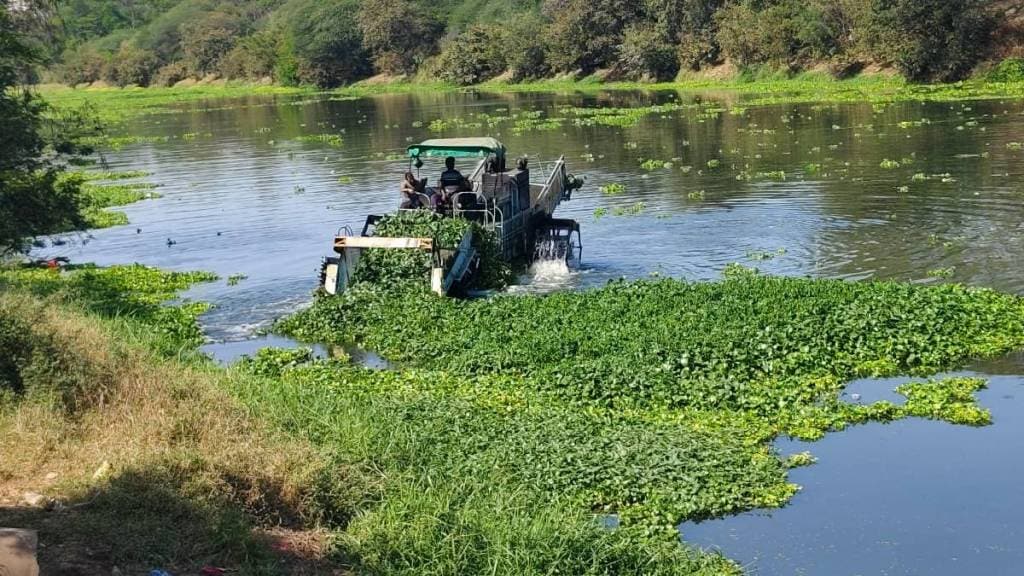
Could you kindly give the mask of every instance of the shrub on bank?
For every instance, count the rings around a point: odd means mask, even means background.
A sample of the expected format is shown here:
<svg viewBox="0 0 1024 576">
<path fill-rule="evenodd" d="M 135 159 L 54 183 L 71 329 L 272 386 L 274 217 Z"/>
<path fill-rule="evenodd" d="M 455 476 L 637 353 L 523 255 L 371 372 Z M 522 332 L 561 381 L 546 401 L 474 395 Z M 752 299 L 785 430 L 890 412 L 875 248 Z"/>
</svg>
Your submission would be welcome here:
<svg viewBox="0 0 1024 576">
<path fill-rule="evenodd" d="M 654 26 L 633 26 L 625 30 L 622 44 L 619 51 L 618 62 L 627 77 L 636 80 L 668 80 L 674 77 L 679 69 L 679 61 L 675 50 L 670 42 Z"/>
<path fill-rule="evenodd" d="M 986 79 L 992 82 L 1024 82 L 1024 59 L 1018 58 L 1009 58 L 1002 61 L 987 74 Z"/>
<path fill-rule="evenodd" d="M 200 77 L 216 71 L 222 59 L 235 45 L 239 36 L 243 36 L 246 31 L 245 22 L 237 15 L 216 11 L 206 15 L 201 20 L 190 25 L 183 29 L 180 41 L 183 62 L 193 74 Z"/>
<path fill-rule="evenodd" d="M 372 71 L 368 55 L 362 43 L 361 33 L 353 16 L 358 9 L 358 0 L 290 0 L 275 15 L 275 25 L 280 26 L 283 40 L 278 65 L 290 69 L 278 76 L 291 76 L 293 69 L 295 81 L 323 87 L 335 87 L 364 77 Z"/>
<path fill-rule="evenodd" d="M 126 86 L 130 85 L 145 86 L 149 84 L 153 72 L 156 68 L 158 60 L 156 55 L 152 52 L 129 44 L 125 44 L 111 57 L 109 67 L 104 79 L 120 86 Z"/>
<path fill-rule="evenodd" d="M 280 42 L 278 37 L 270 31 L 265 30 L 240 39 L 237 44 L 220 60 L 218 70 L 226 78 L 256 80 L 273 76 L 280 49 Z"/>
<path fill-rule="evenodd" d="M 875 53 L 882 58 L 891 58 L 908 80 L 916 82 L 948 82 L 963 79 L 988 51 L 996 23 L 987 0 L 875 0 L 872 5 L 871 31 Z"/>
<path fill-rule="evenodd" d="M 444 24 L 430 13 L 419 8 L 406 0 L 363 0 L 357 16 L 364 46 L 373 56 L 376 71 L 390 74 L 409 74 L 415 72 L 425 59 L 436 52 L 439 38 L 444 34 Z"/>
<path fill-rule="evenodd" d="M 507 67 L 505 48 L 502 41 L 504 36 L 498 26 L 474 25 L 445 44 L 436 64 L 438 75 L 442 80 L 460 85 L 470 85 L 488 80 L 504 72 Z"/>
</svg>

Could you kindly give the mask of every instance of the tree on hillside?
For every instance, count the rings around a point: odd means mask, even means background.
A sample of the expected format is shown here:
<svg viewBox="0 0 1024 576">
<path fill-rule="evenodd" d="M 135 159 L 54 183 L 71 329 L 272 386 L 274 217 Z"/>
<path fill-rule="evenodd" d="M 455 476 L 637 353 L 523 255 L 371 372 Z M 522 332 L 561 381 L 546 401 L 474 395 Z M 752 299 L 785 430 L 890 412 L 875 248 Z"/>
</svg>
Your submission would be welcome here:
<svg viewBox="0 0 1024 576">
<path fill-rule="evenodd" d="M 642 13 L 642 3 L 629 0 L 545 0 L 542 12 L 551 19 L 552 23 L 546 32 L 549 47 L 548 60 L 556 70 L 566 72 L 581 71 L 586 74 L 598 69 L 612 66 L 616 60 L 626 27 L 638 21 Z"/>
<path fill-rule="evenodd" d="M 79 226 L 83 223 L 80 211 L 80 182 L 61 177 L 60 162 L 65 155 L 84 151 L 76 143 L 69 126 L 49 122 L 44 118 L 45 104 L 39 97 L 18 84 L 23 68 L 37 61 L 39 55 L 30 49 L 16 28 L 11 16 L 8 0 L 0 0 L 0 124 L 3 128 L 3 136 L 0 140 L 0 254 L 24 250 L 32 237 Z"/>
<path fill-rule="evenodd" d="M 809 61 L 830 58 L 838 54 L 840 48 L 839 37 L 842 32 L 836 29 L 832 20 L 826 17 L 826 9 L 835 0 L 745 0 L 727 5 L 715 15 L 717 30 L 717 41 L 725 55 L 741 66 L 748 67 L 764 64 L 796 71 Z"/>
<path fill-rule="evenodd" d="M 646 19 L 654 23 L 656 28 L 671 44 L 676 49 L 678 63 L 682 67 L 697 69 L 704 65 L 717 62 L 720 49 L 715 37 L 716 31 L 715 15 L 722 6 L 725 0 L 644 0 L 643 7 Z"/>
<path fill-rule="evenodd" d="M 667 34 L 655 24 L 648 23 L 639 25 L 632 25 L 625 30 L 619 52 L 618 61 L 627 76 L 637 80 L 670 80 L 678 72 L 679 64 L 674 44 Z"/>
<path fill-rule="evenodd" d="M 380 72 L 392 74 L 405 74 L 413 72 L 429 56 L 436 52 L 438 41 L 444 32 L 444 24 L 427 12 L 422 10 L 405 0 L 364 0 L 357 15 L 358 24 L 362 34 L 364 47 L 373 55 L 375 68 Z"/>
<path fill-rule="evenodd" d="M 369 59 L 362 43 L 361 33 L 353 16 L 358 12 L 358 0 L 290 0 L 277 15 L 283 34 L 282 50 L 276 71 L 279 78 L 285 74 L 280 72 L 286 68 L 294 70 L 294 79 L 300 82 L 315 84 L 321 87 L 335 87 L 358 79 L 367 75 L 371 70 Z"/>
<path fill-rule="evenodd" d="M 502 25 L 503 35 L 502 42 L 507 71 L 511 73 L 511 80 L 518 82 L 543 78 L 550 74 L 551 68 L 547 59 L 547 49 L 543 32 L 549 23 L 537 12 L 526 12 L 515 15 L 508 19 L 508 23 Z"/>
<path fill-rule="evenodd" d="M 500 25 L 487 25 L 480 24 L 472 26 L 446 43 L 437 63 L 437 73 L 442 80 L 461 85 L 469 85 L 483 82 L 504 72 L 508 64 L 505 58 L 503 29 Z"/>
<path fill-rule="evenodd" d="M 180 41 L 185 64 L 193 74 L 201 76 L 216 70 L 220 61 L 234 46 L 237 40 L 245 31 L 245 22 L 238 16 L 219 11 L 209 13 L 201 20 L 182 27 Z"/>
<path fill-rule="evenodd" d="M 231 78 L 259 79 L 272 76 L 278 60 L 278 55 L 281 50 L 280 39 L 272 30 L 262 30 L 251 35 L 240 39 L 230 52 L 221 59 L 219 68 L 222 74 Z"/>
<path fill-rule="evenodd" d="M 145 86 L 149 84 L 154 72 L 158 66 L 159 62 L 155 54 L 147 50 L 142 49 L 126 41 L 111 58 L 105 73 L 106 79 L 122 87 L 132 85 Z"/>
<path fill-rule="evenodd" d="M 990 9 L 991 2 L 986 0 L 872 0 L 872 31 L 877 47 L 877 56 L 893 61 L 910 81 L 954 81 L 964 78 L 985 54 L 991 42 L 995 21 Z"/>
</svg>

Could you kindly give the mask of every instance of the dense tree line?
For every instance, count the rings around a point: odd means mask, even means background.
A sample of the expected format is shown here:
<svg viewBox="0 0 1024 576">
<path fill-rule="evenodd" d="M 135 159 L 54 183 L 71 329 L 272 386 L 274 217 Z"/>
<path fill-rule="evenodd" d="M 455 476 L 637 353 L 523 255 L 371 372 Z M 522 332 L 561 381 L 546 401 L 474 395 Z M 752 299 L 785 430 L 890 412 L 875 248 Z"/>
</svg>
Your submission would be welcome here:
<svg viewBox="0 0 1024 576">
<path fill-rule="evenodd" d="M 54 232 L 76 229 L 83 225 L 81 182 L 65 175 L 64 169 L 69 163 L 93 151 L 79 144 L 83 137 L 98 134 L 98 125 L 90 116 L 81 112 L 53 113 L 41 98 L 25 87 L 24 81 L 31 76 L 31 67 L 40 61 L 42 53 L 39 42 L 41 35 L 29 36 L 23 30 L 42 31 L 46 29 L 46 12 L 37 10 L 34 4 L 22 1 L 17 11 L 9 10 L 9 0 L 0 0 L 0 125 L 2 129 L 0 140 L 0 259 L 27 250 L 33 237 Z"/>
<path fill-rule="evenodd" d="M 743 70 L 797 71 L 822 66 L 839 76 L 855 73 L 867 63 L 892 65 L 913 81 L 945 81 L 963 78 L 991 53 L 1000 2 L 991 0 L 297 0 L 73 0 L 59 3 L 51 18 L 59 37 L 47 43 L 50 75 L 70 85 L 101 80 L 115 84 L 167 84 L 211 74 L 236 79 L 269 79 L 284 84 L 308 83 L 331 87 L 377 74 L 415 74 L 467 85 L 500 76 L 521 80 L 600 71 L 616 79 L 669 80 L 683 70 L 698 70 L 728 62 Z"/>
</svg>

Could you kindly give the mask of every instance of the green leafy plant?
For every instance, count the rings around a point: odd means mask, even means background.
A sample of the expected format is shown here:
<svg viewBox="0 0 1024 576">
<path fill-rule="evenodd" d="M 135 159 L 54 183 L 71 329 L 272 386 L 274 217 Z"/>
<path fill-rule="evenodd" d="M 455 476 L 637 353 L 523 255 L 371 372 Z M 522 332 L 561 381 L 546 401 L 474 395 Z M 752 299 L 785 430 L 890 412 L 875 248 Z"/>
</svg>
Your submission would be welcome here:
<svg viewBox="0 0 1024 576">
<path fill-rule="evenodd" d="M 605 195 L 618 195 L 624 193 L 626 189 L 625 185 L 617 183 L 612 183 L 600 187 L 600 191 Z"/>
</svg>

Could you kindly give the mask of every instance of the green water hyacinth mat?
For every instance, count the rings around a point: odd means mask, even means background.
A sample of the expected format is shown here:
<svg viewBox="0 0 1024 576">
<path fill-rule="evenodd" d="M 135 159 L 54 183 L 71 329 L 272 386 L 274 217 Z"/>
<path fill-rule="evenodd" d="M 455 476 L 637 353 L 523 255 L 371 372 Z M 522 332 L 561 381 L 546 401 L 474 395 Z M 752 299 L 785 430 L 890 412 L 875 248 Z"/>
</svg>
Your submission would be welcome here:
<svg viewBox="0 0 1024 576">
<path fill-rule="evenodd" d="M 194 348 L 203 343 L 204 336 L 196 318 L 211 307 L 207 303 L 181 300 L 172 306 L 165 303 L 194 284 L 218 279 L 215 274 L 204 272 L 170 272 L 141 265 L 121 265 L 102 268 L 87 264 L 72 266 L 64 270 L 52 270 L 41 268 L 0 268 L 0 291 L 20 291 L 77 307 L 86 312 L 109 318 L 116 318 L 133 325 L 143 332 L 160 353 L 172 356 L 184 349 Z"/>
<path fill-rule="evenodd" d="M 316 408 L 299 415 L 281 413 L 280 417 L 328 442 L 341 442 L 336 420 L 363 410 L 388 423 L 377 427 L 409 443 L 395 452 L 393 466 L 430 470 L 448 478 L 485 477 L 514 489 L 535 490 L 545 498 L 569 498 L 591 509 L 619 513 L 623 527 L 664 534 L 681 521 L 714 517 L 747 509 L 784 505 L 798 488 L 786 482 L 786 465 L 770 444 L 780 434 L 811 440 L 854 423 L 924 417 L 971 425 L 989 424 L 990 414 L 976 404 L 974 394 L 985 382 L 969 378 L 918 381 L 898 388 L 906 403 L 849 404 L 839 400 L 846 382 L 859 377 L 907 375 L 924 377 L 960 366 L 974 358 L 997 355 L 1024 345 L 1024 301 L 1015 296 L 955 285 L 924 286 L 891 282 L 858 282 L 766 277 L 747 273 L 713 283 L 690 283 L 671 279 L 613 283 L 596 290 L 536 296 L 509 295 L 470 301 L 433 297 L 413 285 L 386 288 L 366 283 L 339 297 L 319 298 L 312 307 L 280 322 L 278 330 L 308 341 L 358 344 L 395 362 L 401 369 L 376 373 L 334 362 L 294 362 L 280 371 L 285 385 L 275 395 L 316 398 Z"/>
</svg>

